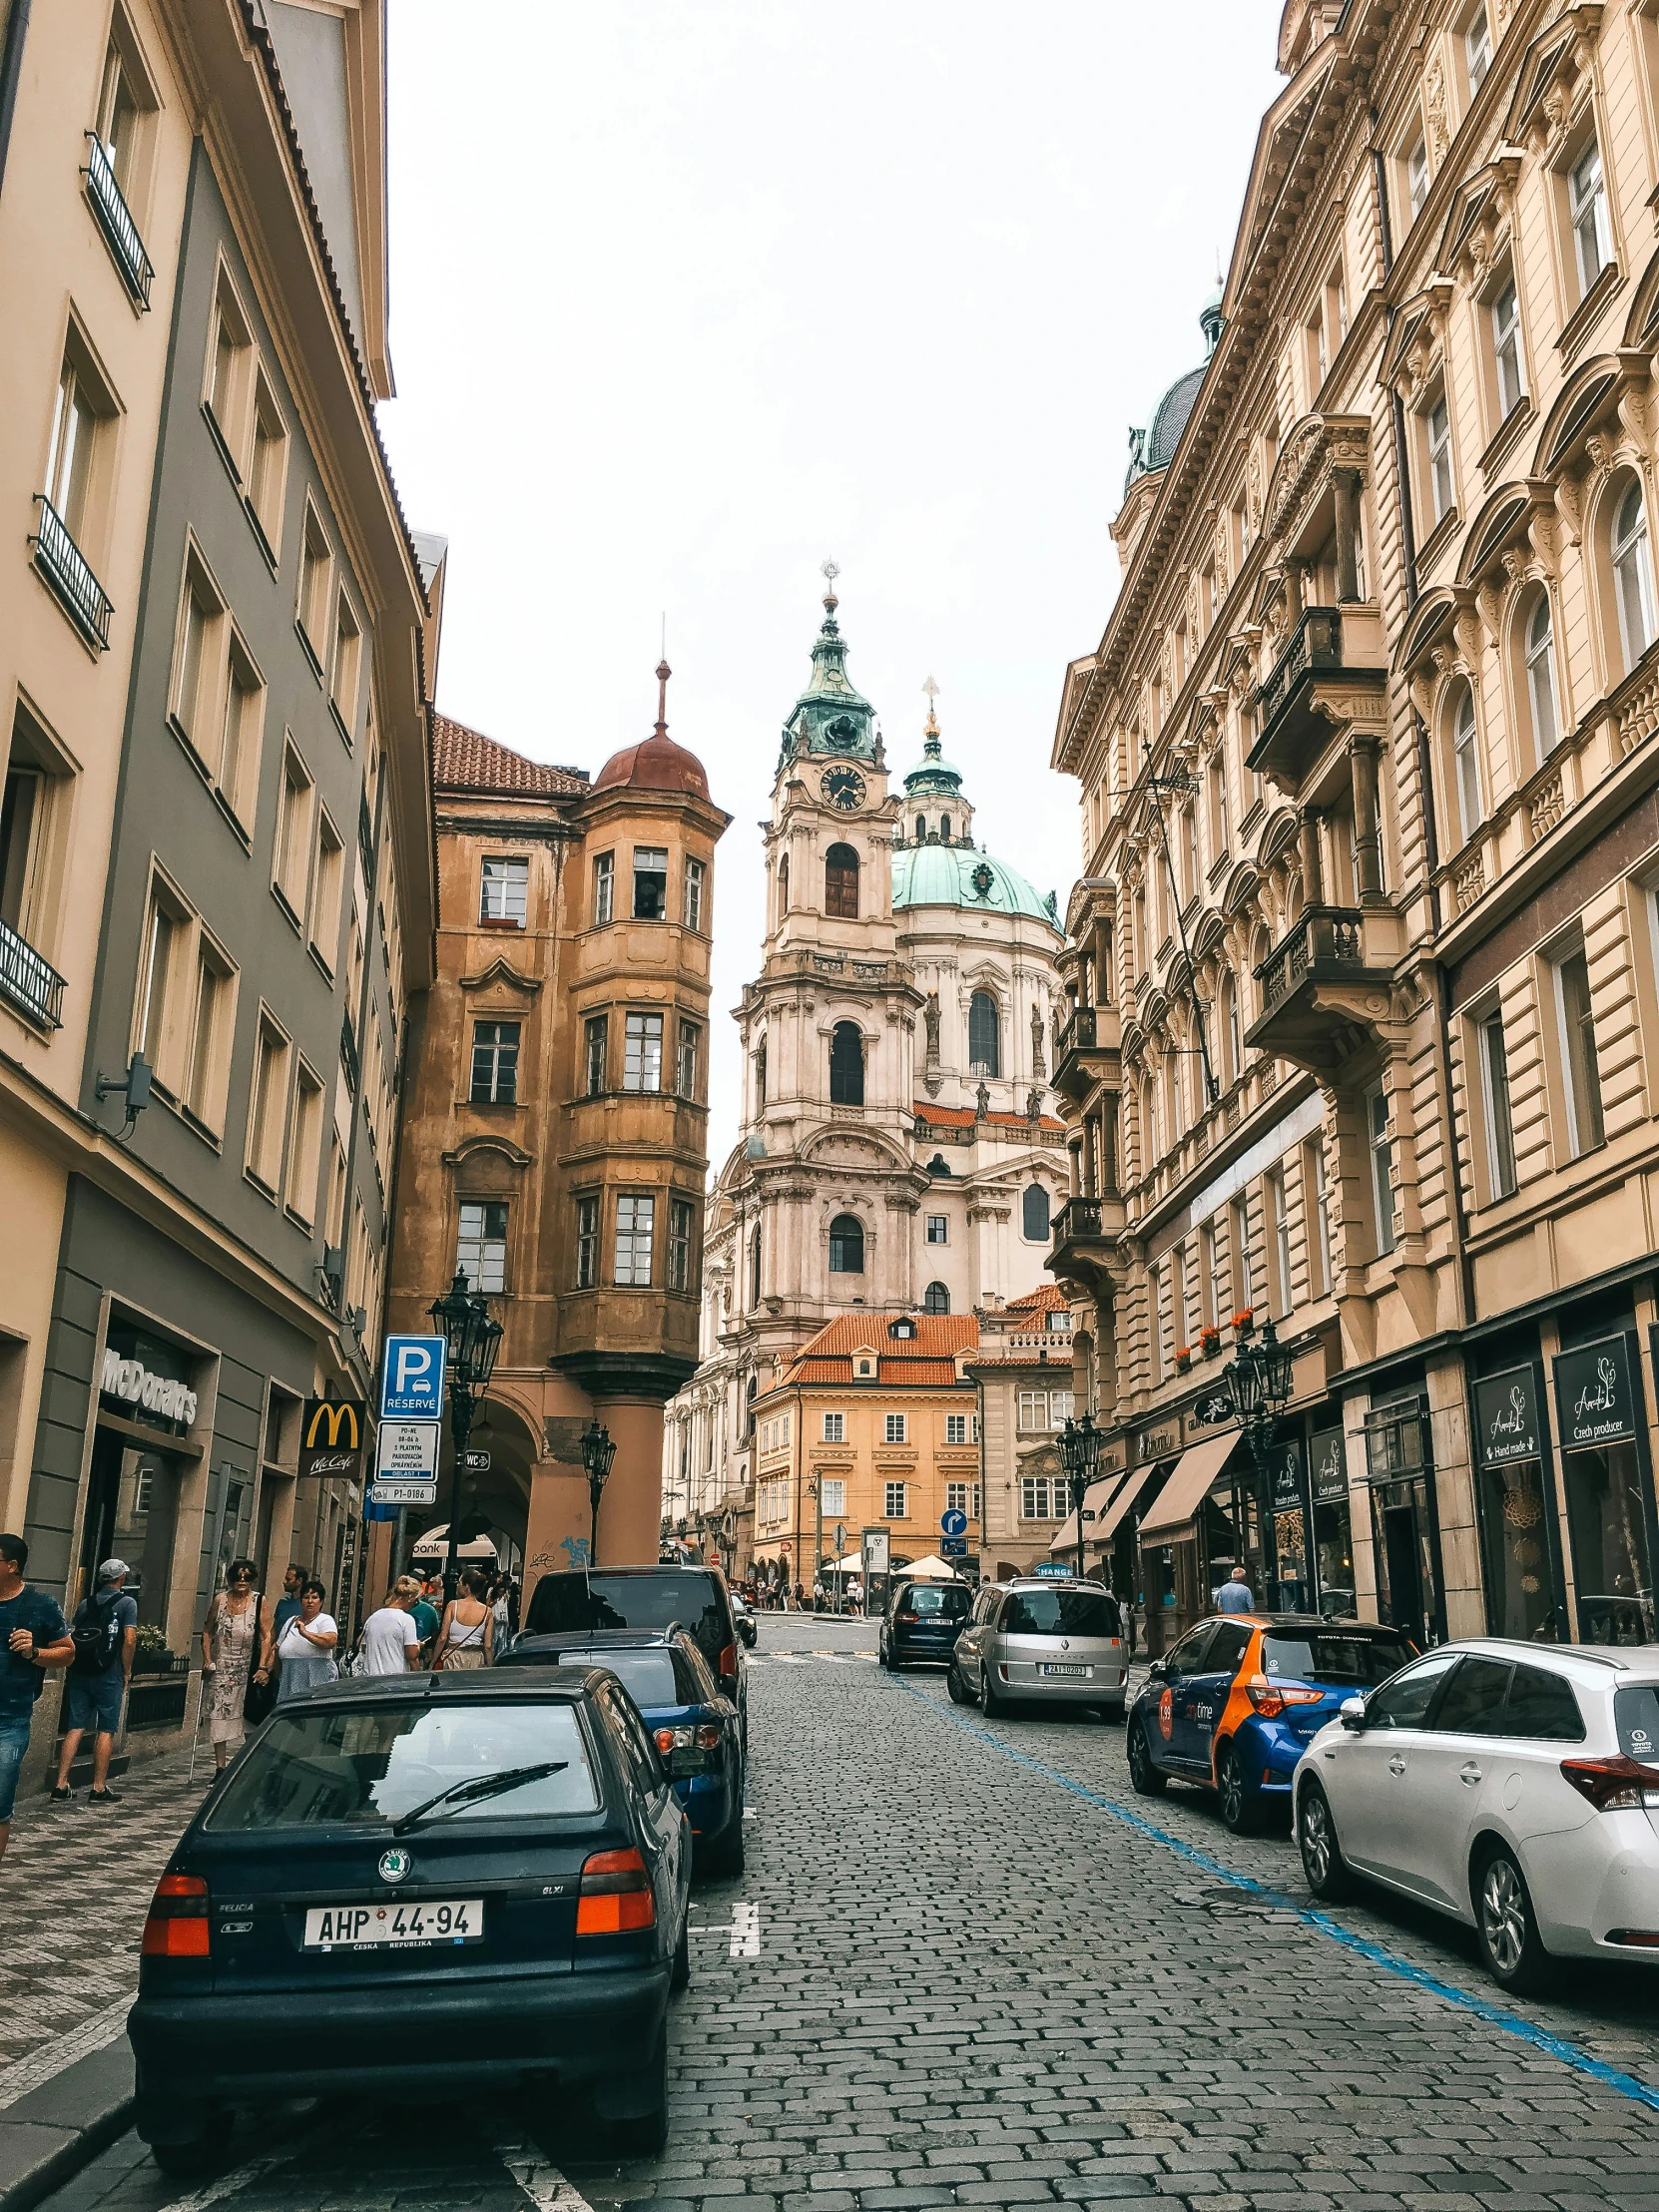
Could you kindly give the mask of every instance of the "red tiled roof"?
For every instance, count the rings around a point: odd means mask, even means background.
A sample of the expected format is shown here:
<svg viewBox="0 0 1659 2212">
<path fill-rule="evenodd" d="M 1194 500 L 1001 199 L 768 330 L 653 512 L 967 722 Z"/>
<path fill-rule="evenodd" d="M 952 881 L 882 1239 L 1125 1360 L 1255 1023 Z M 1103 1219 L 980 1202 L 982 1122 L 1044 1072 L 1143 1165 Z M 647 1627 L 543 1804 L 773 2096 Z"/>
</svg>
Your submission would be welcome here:
<svg viewBox="0 0 1659 2212">
<path fill-rule="evenodd" d="M 914 1119 L 939 1127 L 962 1128 L 972 1126 L 977 1118 L 973 1109 L 945 1107 L 919 1100 L 913 1107 Z M 985 1118 L 988 1123 L 997 1127 L 1029 1129 L 1032 1125 L 1026 1116 L 1006 1112 L 990 1111 Z M 1045 1131 L 1058 1132 L 1063 1130 L 1064 1124 L 1056 1118 L 1041 1115 L 1036 1126 Z"/>
<path fill-rule="evenodd" d="M 467 792 L 505 796 L 583 796 L 590 784 L 584 771 L 533 761 L 447 716 L 435 713 L 432 718 L 433 786 L 440 791 Z"/>
<path fill-rule="evenodd" d="M 1032 1292 L 1009 1302 L 1006 1311 L 1015 1312 L 1048 1312 L 1069 1308 L 1070 1301 L 1057 1284 L 1043 1284 Z"/>
<path fill-rule="evenodd" d="M 903 1387 L 951 1387 L 959 1382 L 954 1360 L 895 1360 L 882 1357 L 877 1362 L 876 1386 Z M 864 1387 L 870 1386 L 870 1378 L 854 1379 L 851 1355 L 840 1357 L 798 1360 L 784 1377 L 784 1386 L 812 1383 L 846 1385 L 859 1380 Z"/>
<path fill-rule="evenodd" d="M 785 1386 L 806 1382 L 847 1384 L 854 1383 L 853 1354 L 868 1349 L 877 1353 L 876 1386 L 948 1387 L 958 1382 L 955 1354 L 974 1350 L 979 1339 L 974 1316 L 911 1315 L 916 1337 L 896 1341 L 888 1335 L 893 1314 L 837 1316 L 803 1347 L 783 1380 Z"/>
</svg>

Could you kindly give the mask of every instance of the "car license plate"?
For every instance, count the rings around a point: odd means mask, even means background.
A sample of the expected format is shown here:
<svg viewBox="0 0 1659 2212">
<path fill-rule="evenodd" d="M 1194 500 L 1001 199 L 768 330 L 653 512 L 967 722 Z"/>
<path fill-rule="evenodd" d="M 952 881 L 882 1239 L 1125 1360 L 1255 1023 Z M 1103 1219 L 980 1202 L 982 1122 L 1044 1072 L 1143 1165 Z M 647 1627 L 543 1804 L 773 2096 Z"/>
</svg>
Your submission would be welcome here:
<svg viewBox="0 0 1659 2212">
<path fill-rule="evenodd" d="M 341 1905 L 307 1909 L 302 1946 L 308 1950 L 404 1944 L 458 1943 L 482 1939 L 483 1905 L 482 1900 L 444 1901 L 406 1899 L 394 1903 Z"/>
<path fill-rule="evenodd" d="M 1092 1674 L 1092 1668 L 1087 1665 L 1051 1663 L 1039 1663 L 1039 1671 L 1042 1675 L 1050 1677 L 1087 1678 Z"/>
</svg>

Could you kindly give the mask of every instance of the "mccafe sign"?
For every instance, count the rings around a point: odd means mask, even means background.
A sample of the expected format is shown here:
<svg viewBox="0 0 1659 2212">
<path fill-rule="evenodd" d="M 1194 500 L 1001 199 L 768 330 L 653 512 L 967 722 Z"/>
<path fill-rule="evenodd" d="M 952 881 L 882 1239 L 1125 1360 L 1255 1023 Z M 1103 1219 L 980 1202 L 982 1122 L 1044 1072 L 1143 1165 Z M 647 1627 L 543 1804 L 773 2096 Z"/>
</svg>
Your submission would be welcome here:
<svg viewBox="0 0 1659 2212">
<path fill-rule="evenodd" d="M 101 1393 L 135 1405 L 187 1428 L 196 1422 L 199 1396 L 185 1382 L 165 1378 L 146 1368 L 139 1360 L 123 1358 L 119 1350 L 111 1346 L 105 1351 L 100 1382 Z"/>
</svg>

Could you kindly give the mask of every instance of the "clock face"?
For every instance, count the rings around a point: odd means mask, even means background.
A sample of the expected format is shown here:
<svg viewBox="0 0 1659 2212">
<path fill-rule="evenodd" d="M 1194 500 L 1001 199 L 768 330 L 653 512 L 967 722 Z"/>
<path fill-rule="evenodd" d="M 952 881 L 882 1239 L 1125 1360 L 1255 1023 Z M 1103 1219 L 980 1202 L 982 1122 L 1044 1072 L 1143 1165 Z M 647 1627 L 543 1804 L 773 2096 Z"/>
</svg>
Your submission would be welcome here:
<svg viewBox="0 0 1659 2212">
<path fill-rule="evenodd" d="M 855 811 L 862 803 L 866 793 L 865 781 L 857 771 L 848 767 L 831 768 L 823 778 L 821 788 L 825 802 L 840 811 Z"/>
</svg>

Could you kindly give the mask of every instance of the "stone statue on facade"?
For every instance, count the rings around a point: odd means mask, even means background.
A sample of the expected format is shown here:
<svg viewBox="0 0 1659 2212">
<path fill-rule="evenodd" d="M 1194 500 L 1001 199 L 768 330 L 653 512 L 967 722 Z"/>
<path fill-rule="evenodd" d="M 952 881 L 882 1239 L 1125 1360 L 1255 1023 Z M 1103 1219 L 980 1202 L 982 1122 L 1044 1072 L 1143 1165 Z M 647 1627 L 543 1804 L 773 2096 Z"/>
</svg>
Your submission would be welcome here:
<svg viewBox="0 0 1659 2212">
<path fill-rule="evenodd" d="M 1034 1076 L 1041 1079 L 1046 1077 L 1046 1065 L 1044 1053 L 1044 1026 L 1040 1007 L 1034 1004 L 1031 1013 L 1031 1033 Z"/>
<path fill-rule="evenodd" d="M 988 1118 L 989 1098 L 988 1086 L 981 1080 L 976 1089 L 975 1120 L 982 1122 Z"/>
</svg>

